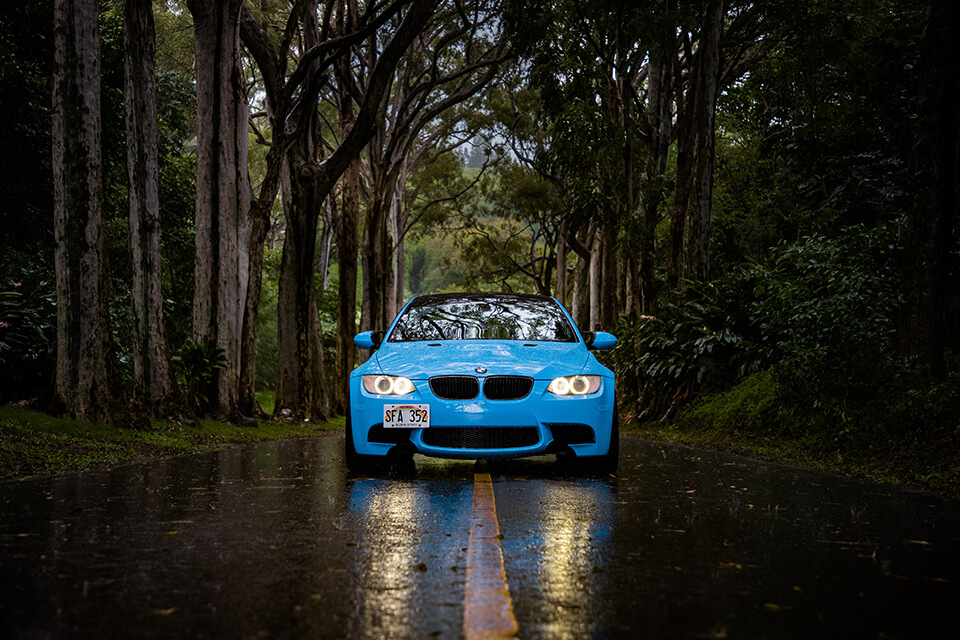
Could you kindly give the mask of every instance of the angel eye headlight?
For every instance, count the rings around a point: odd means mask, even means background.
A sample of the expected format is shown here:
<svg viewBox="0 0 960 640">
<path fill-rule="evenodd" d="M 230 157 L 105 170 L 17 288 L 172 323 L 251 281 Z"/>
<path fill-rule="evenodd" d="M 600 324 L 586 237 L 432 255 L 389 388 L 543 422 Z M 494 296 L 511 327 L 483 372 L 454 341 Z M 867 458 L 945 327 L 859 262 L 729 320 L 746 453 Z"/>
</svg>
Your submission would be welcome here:
<svg viewBox="0 0 960 640">
<path fill-rule="evenodd" d="M 414 391 L 415 387 L 411 380 L 405 377 L 381 375 L 365 375 L 362 379 L 362 383 L 365 390 L 369 393 L 377 395 L 408 395 Z"/>
<path fill-rule="evenodd" d="M 593 375 L 579 375 L 575 376 L 559 377 L 554 379 L 548 387 L 548 391 L 556 395 L 574 395 L 578 396 L 594 394 L 599 390 L 601 382 L 601 377 Z"/>
</svg>

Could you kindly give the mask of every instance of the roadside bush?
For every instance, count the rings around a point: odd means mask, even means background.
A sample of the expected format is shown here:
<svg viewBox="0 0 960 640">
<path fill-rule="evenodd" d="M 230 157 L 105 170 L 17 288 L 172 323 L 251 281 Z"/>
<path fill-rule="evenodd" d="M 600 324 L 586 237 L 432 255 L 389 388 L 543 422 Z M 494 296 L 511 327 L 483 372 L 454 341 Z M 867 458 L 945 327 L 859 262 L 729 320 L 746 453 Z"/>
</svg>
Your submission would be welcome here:
<svg viewBox="0 0 960 640">
<path fill-rule="evenodd" d="M 683 301 L 667 305 L 656 317 L 643 319 L 626 334 L 613 363 L 619 372 L 637 376 L 642 386 L 641 408 L 661 415 L 689 399 L 706 394 L 728 392 L 751 375 L 762 371 L 766 374 L 728 396 L 723 413 L 755 415 L 758 385 L 762 380 L 765 400 L 756 406 L 769 406 L 769 398 L 776 398 L 778 411 L 764 416 L 786 430 L 821 430 L 835 439 L 862 434 L 869 426 L 883 429 L 891 408 L 884 392 L 897 384 L 897 369 L 893 353 L 898 255 L 895 229 L 854 227 L 833 238 L 814 236 L 774 249 L 769 263 L 739 269 L 709 283 L 693 283 L 685 289 Z M 735 403 L 746 403 L 734 411 Z"/>
<path fill-rule="evenodd" d="M 656 317 L 644 317 L 634 327 L 625 327 L 620 330 L 620 343 L 611 355 L 610 363 L 620 377 L 639 380 L 641 390 L 639 401 L 641 410 L 656 413 L 663 412 L 698 393 L 721 391 L 727 389 L 745 376 L 757 371 L 772 361 L 773 351 L 763 342 L 764 338 L 752 313 L 757 274 L 755 269 L 742 269 L 711 282 L 691 284 L 685 291 L 684 301 L 666 305 Z"/>
<path fill-rule="evenodd" d="M 206 340 L 198 344 L 191 341 L 182 346 L 175 355 L 171 358 L 179 386 L 188 407 L 192 411 L 198 411 L 209 402 L 213 384 L 216 372 L 223 369 L 226 364 L 224 350 L 219 348 L 211 341 Z"/>
<path fill-rule="evenodd" d="M 10 253 L 0 269 L 2 276 L 0 283 L 0 404 L 40 396 L 52 386 L 56 354 L 56 308 L 55 285 L 48 271 L 41 266 L 32 264 L 25 257 Z"/>
</svg>

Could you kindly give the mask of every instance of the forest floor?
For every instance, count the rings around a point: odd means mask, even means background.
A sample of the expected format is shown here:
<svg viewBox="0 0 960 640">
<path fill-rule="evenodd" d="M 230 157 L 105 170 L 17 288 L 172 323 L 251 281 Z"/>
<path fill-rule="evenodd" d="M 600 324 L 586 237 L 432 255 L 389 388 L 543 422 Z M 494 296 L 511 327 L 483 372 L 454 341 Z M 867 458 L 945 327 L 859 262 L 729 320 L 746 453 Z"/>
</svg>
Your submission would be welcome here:
<svg viewBox="0 0 960 640">
<path fill-rule="evenodd" d="M 734 431 L 687 423 L 682 421 L 662 424 L 655 422 L 631 422 L 621 423 L 621 432 L 651 440 L 679 443 L 701 448 L 725 451 L 764 460 L 900 486 L 905 488 L 960 497 L 960 433 L 935 437 L 892 438 L 867 444 L 852 442 L 828 442 L 812 437 L 791 438 L 772 431 L 764 433 Z"/>
<path fill-rule="evenodd" d="M 330 434 L 343 432 L 343 417 L 320 424 L 299 422 L 292 424 L 280 421 L 262 420 L 255 425 L 242 426 L 203 420 L 196 424 L 154 420 L 151 430 L 125 429 L 53 417 L 33 410 L 7 406 L 0 408 L 0 479 L 22 479 L 96 468 L 106 468 L 132 462 L 165 458 L 186 453 L 219 449 L 237 444 Z"/>
<path fill-rule="evenodd" d="M 197 424 L 155 421 L 151 430 L 123 429 L 53 417 L 37 411 L 7 406 L 0 408 L 0 479 L 22 479 L 169 457 L 186 453 L 224 448 L 235 444 L 342 433 L 344 418 L 336 417 L 325 423 L 290 423 L 263 419 L 254 426 L 241 426 L 212 421 L 201 421 Z M 632 422 L 626 419 L 622 424 L 622 434 L 652 440 L 680 443 L 702 448 L 732 452 L 754 458 L 882 482 L 929 492 L 960 496 L 960 438 L 956 435 L 933 440 L 920 438 L 892 440 L 866 445 L 827 443 L 813 439 L 786 438 L 781 434 L 731 431 L 681 423 Z"/>
</svg>

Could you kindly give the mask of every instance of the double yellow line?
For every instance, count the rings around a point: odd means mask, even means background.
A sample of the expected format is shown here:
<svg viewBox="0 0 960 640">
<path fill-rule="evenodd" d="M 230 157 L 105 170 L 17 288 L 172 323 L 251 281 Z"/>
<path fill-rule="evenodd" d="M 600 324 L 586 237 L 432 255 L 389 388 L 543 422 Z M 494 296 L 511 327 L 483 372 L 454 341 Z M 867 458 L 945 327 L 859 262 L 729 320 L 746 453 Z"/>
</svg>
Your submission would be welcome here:
<svg viewBox="0 0 960 640">
<path fill-rule="evenodd" d="M 464 621 L 464 629 L 466 640 L 481 640 L 515 637 L 518 630 L 506 577 L 502 551 L 491 476 L 486 473 L 478 473 L 475 478 L 470 537 L 467 556 L 466 587 Z"/>
</svg>

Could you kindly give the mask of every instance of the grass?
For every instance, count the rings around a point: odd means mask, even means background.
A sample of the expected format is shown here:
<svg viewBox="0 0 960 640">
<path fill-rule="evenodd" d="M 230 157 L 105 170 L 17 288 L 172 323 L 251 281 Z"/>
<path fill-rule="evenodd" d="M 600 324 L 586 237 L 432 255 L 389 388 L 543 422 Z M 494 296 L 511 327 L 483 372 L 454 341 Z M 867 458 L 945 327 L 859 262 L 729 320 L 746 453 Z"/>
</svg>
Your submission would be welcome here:
<svg viewBox="0 0 960 640">
<path fill-rule="evenodd" d="M 334 419 L 323 424 L 301 423 L 290 424 L 277 421 L 259 421 L 257 426 L 239 426 L 211 421 L 202 421 L 196 426 L 172 422 L 152 422 L 152 430 L 119 429 L 103 425 L 53 417 L 36 411 L 12 407 L 0 407 L 0 479 L 17 479 L 63 473 L 93 468 L 106 468 L 120 464 L 143 460 L 162 458 L 185 453 L 218 449 L 234 444 L 323 435 L 343 429 L 343 418 Z"/>
<path fill-rule="evenodd" d="M 754 458 L 896 485 L 912 489 L 960 497 L 960 439 L 955 434 L 924 438 L 903 436 L 886 438 L 870 444 L 839 441 L 828 441 L 812 436 L 788 436 L 772 430 L 765 432 L 754 429 L 734 429 L 712 425 L 701 420 L 686 420 L 682 417 L 668 424 L 627 422 L 621 426 L 624 433 L 652 440 L 680 443 L 698 447 L 731 452 Z"/>
</svg>

